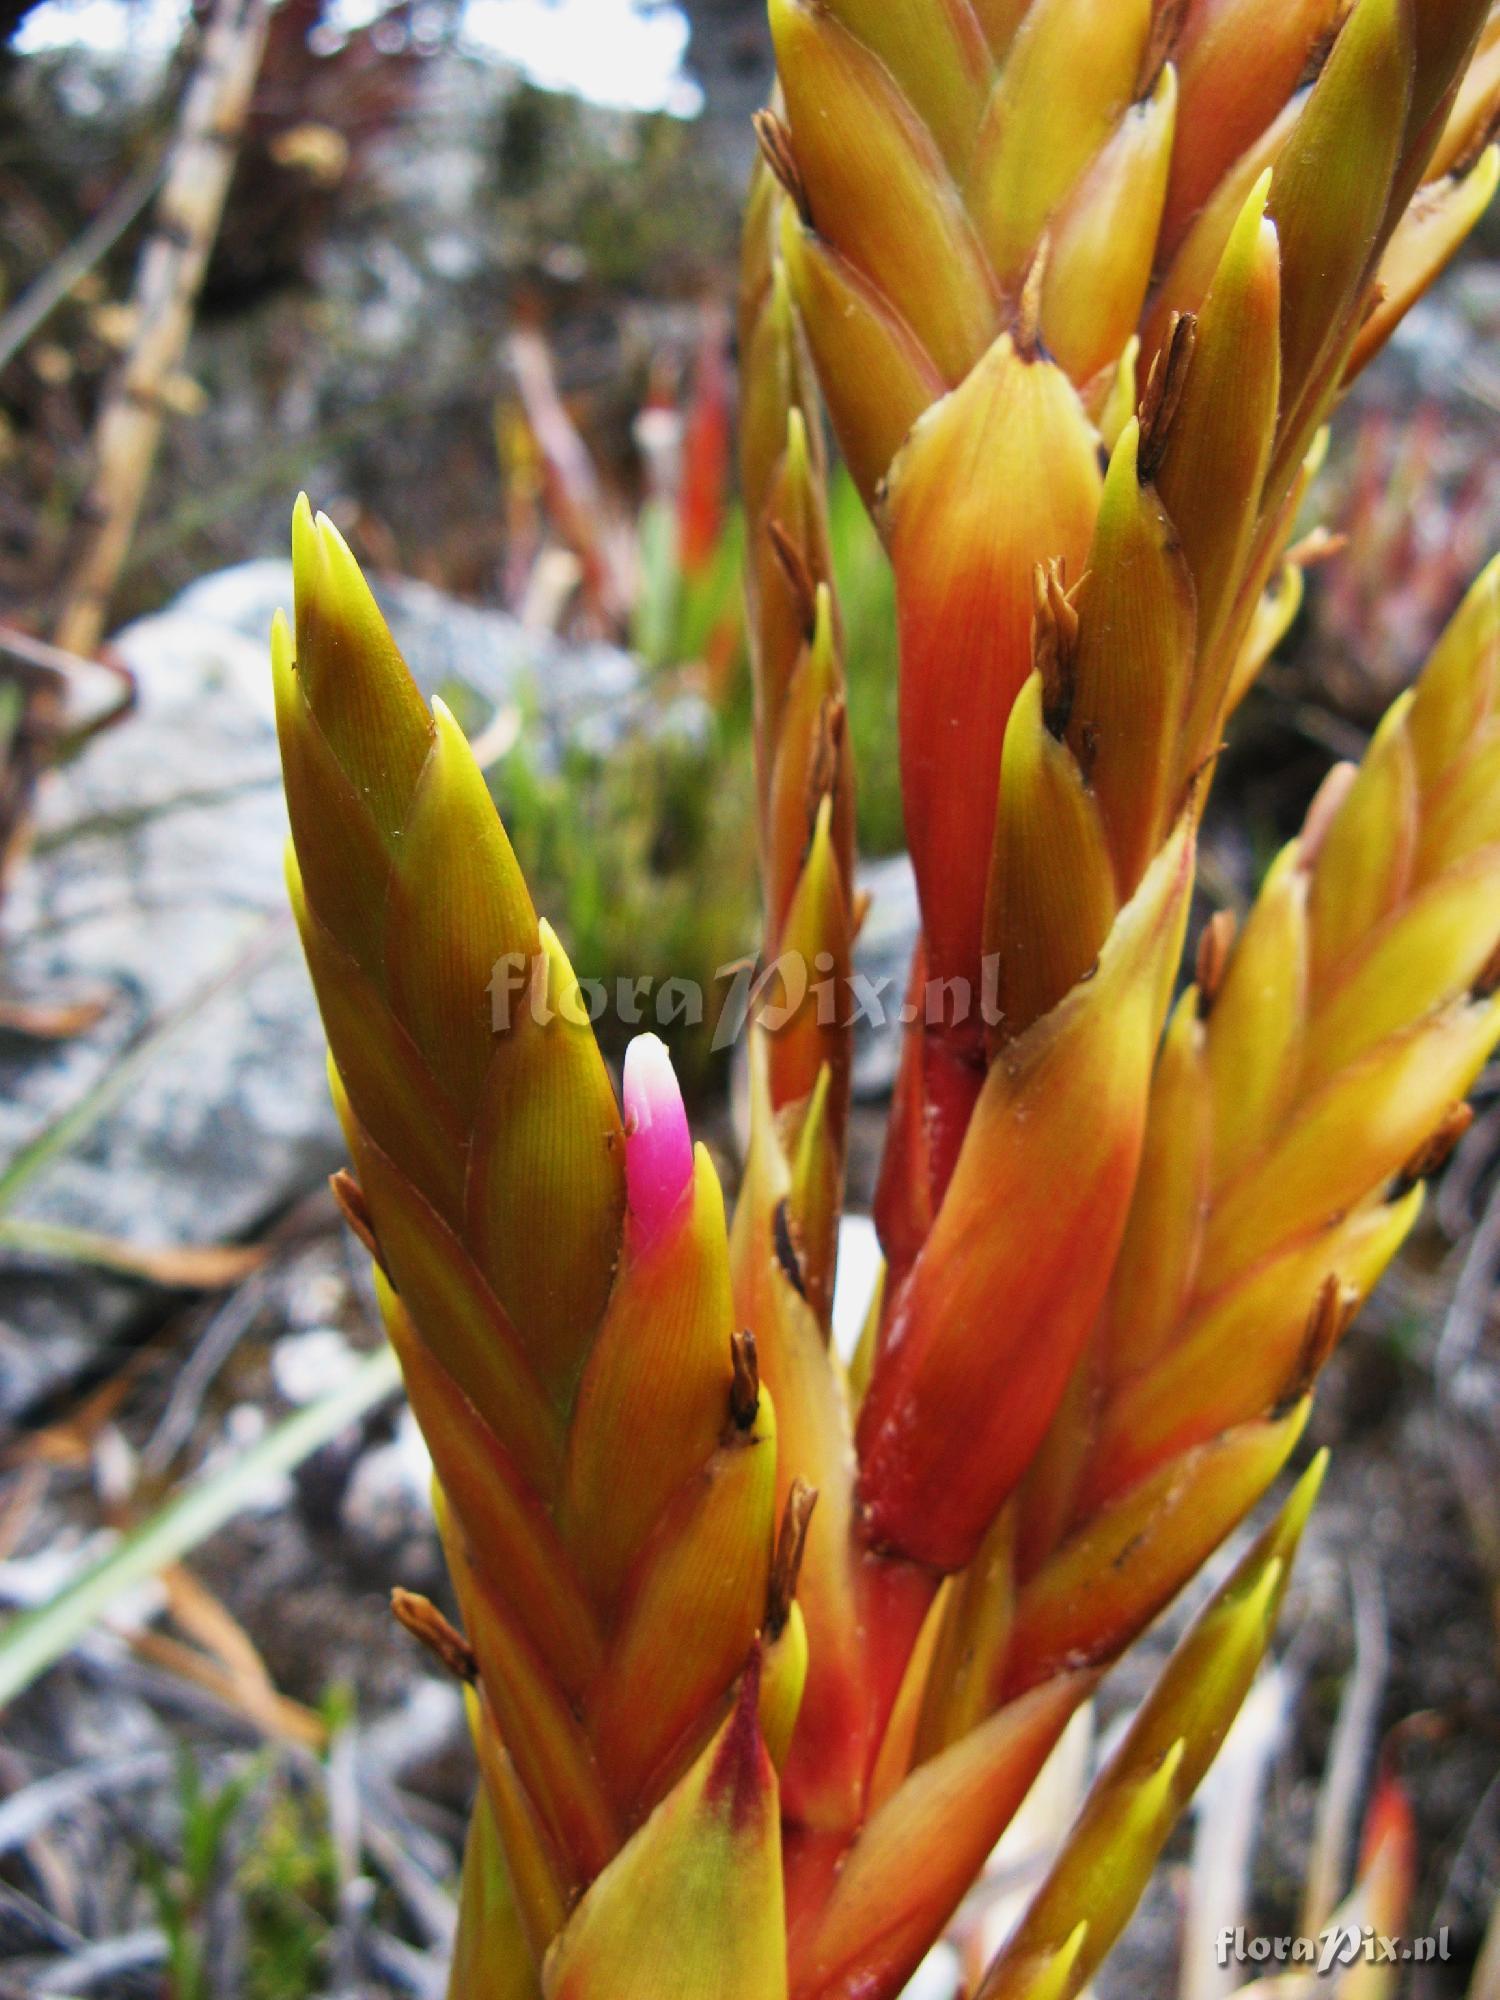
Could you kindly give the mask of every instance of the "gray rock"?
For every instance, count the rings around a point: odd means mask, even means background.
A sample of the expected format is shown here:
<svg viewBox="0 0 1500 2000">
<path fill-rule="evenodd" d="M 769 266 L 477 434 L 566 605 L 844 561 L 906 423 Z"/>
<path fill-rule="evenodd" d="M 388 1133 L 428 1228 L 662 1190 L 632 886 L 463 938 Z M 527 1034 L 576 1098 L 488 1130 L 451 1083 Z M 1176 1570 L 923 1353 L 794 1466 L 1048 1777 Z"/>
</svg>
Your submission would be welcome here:
<svg viewBox="0 0 1500 2000">
<path fill-rule="evenodd" d="M 605 749 L 643 722 L 649 703 L 637 666 L 629 656 L 605 644 L 569 646 L 543 633 L 529 631 L 510 615 L 453 599 L 427 584 L 404 578 L 372 579 L 384 615 L 415 676 L 428 694 L 456 691 L 471 702 L 494 708 L 521 702 L 536 732 L 535 753 L 544 760 L 580 733 L 594 736 Z M 269 678 L 264 668 L 265 636 L 277 608 L 291 609 L 291 564 L 264 558 L 213 574 L 188 587 L 165 616 L 225 628 L 254 647 L 253 691 L 268 722 L 271 714 Z M 159 619 L 132 628 L 122 639 L 149 632 Z"/>
<path fill-rule="evenodd" d="M 132 1050 L 128 1088 L 28 1184 L 12 1210 L 19 1218 L 102 1232 L 139 1246 L 246 1239 L 339 1163 L 343 1152 L 327 1097 L 322 1033 L 285 905 L 282 864 L 285 830 L 264 639 L 274 608 L 291 603 L 290 564 L 258 561 L 201 580 L 164 612 L 125 629 L 113 644 L 139 678 L 139 711 L 49 780 L 40 802 L 36 853 L 19 871 L 5 915 L 9 981 L 26 994 L 104 993 L 111 1004 L 92 1031 L 56 1047 L 0 1041 L 0 1159 L 12 1158 L 114 1077 Z M 572 651 L 524 633 L 512 619 L 449 600 L 425 586 L 399 581 L 383 591 L 399 640 L 426 686 L 460 692 L 476 715 L 524 698 L 535 714 L 541 756 L 584 729 L 616 733 L 634 726 L 641 699 L 634 664 L 604 647 Z M 80 1268 L 49 1268 L 11 1254 L 0 1276 L 0 1410 L 13 1416 L 92 1364 L 159 1300 L 141 1287 Z"/>
</svg>

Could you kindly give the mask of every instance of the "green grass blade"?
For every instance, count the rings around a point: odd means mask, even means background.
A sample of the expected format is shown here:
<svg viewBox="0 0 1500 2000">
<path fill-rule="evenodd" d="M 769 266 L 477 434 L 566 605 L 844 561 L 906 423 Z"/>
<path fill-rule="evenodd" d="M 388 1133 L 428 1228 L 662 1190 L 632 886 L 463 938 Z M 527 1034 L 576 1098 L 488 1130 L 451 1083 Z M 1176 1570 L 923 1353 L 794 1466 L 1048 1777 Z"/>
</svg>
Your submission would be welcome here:
<svg viewBox="0 0 1500 2000">
<path fill-rule="evenodd" d="M 293 1414 L 222 1470 L 188 1485 L 47 1603 L 19 1614 L 0 1633 L 0 1708 L 12 1700 L 76 1644 L 122 1595 L 178 1560 L 232 1519 L 260 1486 L 289 1472 L 346 1427 L 399 1389 L 400 1379 L 394 1354 L 384 1347 L 361 1362 L 348 1379 L 315 1403 Z"/>
</svg>

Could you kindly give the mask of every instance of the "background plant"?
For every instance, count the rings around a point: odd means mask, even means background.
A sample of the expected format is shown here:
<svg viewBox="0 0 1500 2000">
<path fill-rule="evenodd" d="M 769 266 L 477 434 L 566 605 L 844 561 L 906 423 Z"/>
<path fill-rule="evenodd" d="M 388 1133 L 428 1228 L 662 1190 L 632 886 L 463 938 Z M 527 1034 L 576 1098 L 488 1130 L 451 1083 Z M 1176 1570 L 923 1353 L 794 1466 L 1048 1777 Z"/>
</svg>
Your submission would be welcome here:
<svg viewBox="0 0 1500 2000">
<path fill-rule="evenodd" d="M 625 641 L 650 675 L 644 697 L 617 728 L 573 734 L 550 766 L 536 754 L 528 727 L 515 717 L 508 746 L 490 767 L 491 784 L 527 878 L 547 889 L 581 970 L 592 978 L 686 979 L 704 995 L 702 1032 L 683 1036 L 684 1074 L 700 1088 L 708 1075 L 720 970 L 742 957 L 753 935 L 754 874 L 745 835 L 751 817 L 740 579 L 744 516 L 731 497 L 732 391 L 723 314 L 705 305 L 686 393 L 661 379 L 634 420 L 642 489 L 633 504 L 610 482 L 603 453 L 590 444 L 557 390 L 550 351 L 538 327 L 522 327 L 510 344 L 519 395 L 496 413 L 509 516 L 509 594 L 524 623 Z M 610 1053 L 620 1056 L 625 1041 L 611 1012 L 601 1024 Z M 460 719 L 471 729 L 481 724 L 459 707 Z"/>
</svg>

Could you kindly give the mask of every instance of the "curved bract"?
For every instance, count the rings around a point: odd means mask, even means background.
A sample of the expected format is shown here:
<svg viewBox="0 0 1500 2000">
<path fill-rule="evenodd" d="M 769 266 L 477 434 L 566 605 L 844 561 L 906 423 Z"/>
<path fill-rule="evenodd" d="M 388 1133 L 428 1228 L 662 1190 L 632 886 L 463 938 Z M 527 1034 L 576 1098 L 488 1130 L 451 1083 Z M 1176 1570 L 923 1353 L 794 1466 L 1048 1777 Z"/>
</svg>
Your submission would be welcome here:
<svg viewBox="0 0 1500 2000">
<path fill-rule="evenodd" d="M 1465 63 L 1486 21 L 1484 0 L 1189 1 L 1038 0 L 1004 7 L 841 0 L 771 0 L 783 104 L 768 151 L 788 192 L 779 233 L 786 276 L 841 446 L 883 532 L 895 574 L 901 626 L 902 779 L 931 979 L 991 980 L 1005 1034 L 1018 1035 L 1087 967 L 1187 795 L 1279 627 L 1257 609 L 1271 586 L 1287 619 L 1294 608 L 1281 574 L 1304 463 L 1335 396 L 1456 248 L 1497 178 L 1474 99 L 1494 103 L 1495 79 L 1482 60 L 1461 94 Z M 944 1192 L 977 1091 L 971 1028 L 909 1038 L 907 1088 L 931 1133 L 920 1163 L 907 1145 L 893 1158 L 881 1207 L 888 1250 L 903 1265 Z M 1047 755 L 1017 700 L 1033 671 L 1033 571 L 1047 565 L 1065 625 L 1042 710 L 1071 757 Z M 1139 576 L 1123 545 L 1155 536 L 1160 574 Z M 1046 880 L 1040 820 L 1058 850 Z M 1125 506 L 1132 467 L 1141 498 Z M 1144 437 L 1127 420 L 1140 400 Z"/>
<path fill-rule="evenodd" d="M 1215 918 L 1174 1005 L 1199 820 L 1224 725 L 1298 607 L 1293 525 L 1336 397 L 1452 252 L 1494 188 L 1500 28 L 1466 0 L 770 0 L 780 80 L 749 202 L 740 298 L 741 430 L 765 934 L 748 1050 L 750 1141 L 732 1226 L 659 1044 L 633 1045 L 617 1099 L 562 945 L 533 905 L 481 774 L 453 718 L 421 700 L 337 532 L 298 506 L 295 632 L 278 622 L 272 653 L 293 845 L 290 888 L 325 1023 L 353 1172 L 337 1177 L 436 1467 L 437 1511 L 464 1632 L 409 1598 L 400 1614 L 466 1680 L 479 1769 L 451 1994 L 893 2000 L 962 1900 L 1079 1702 L 1267 1492 L 1299 1446 L 1318 1373 L 1410 1227 L 1500 1028 L 1500 570 L 1488 571 L 1356 770 L 1335 772 L 1238 931 Z M 850 968 L 859 922 L 842 629 L 826 519 L 827 425 L 874 517 L 896 574 L 903 789 L 923 922 L 877 1208 L 887 1270 L 850 1369 L 829 1345 L 850 1117 Z M 1315 1468 L 1188 1632 L 981 1990 L 984 2000 L 1078 1993 L 1119 1931 L 1260 1660 L 1319 1474 Z"/>
</svg>

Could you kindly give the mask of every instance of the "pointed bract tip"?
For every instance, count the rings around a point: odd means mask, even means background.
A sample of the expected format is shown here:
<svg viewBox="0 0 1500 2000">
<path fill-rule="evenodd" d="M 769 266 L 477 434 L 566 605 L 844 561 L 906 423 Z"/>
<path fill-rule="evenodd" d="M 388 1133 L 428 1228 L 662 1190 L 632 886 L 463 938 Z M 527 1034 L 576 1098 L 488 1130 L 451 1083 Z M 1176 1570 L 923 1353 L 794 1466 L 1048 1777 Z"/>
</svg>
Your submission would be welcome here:
<svg viewBox="0 0 1500 2000">
<path fill-rule="evenodd" d="M 1290 1522 L 1295 1522 L 1298 1529 L 1303 1525 L 1322 1487 L 1331 1459 L 1331 1453 L 1326 1445 L 1318 1449 L 1293 1491 L 1284 1510 L 1284 1516 Z"/>
<path fill-rule="evenodd" d="M 307 494 L 303 492 L 298 495 L 293 511 L 291 533 L 294 585 L 298 592 L 311 588 L 320 552 L 320 540 L 317 525 Z"/>
<path fill-rule="evenodd" d="M 294 651 L 291 630 L 285 611 L 279 606 L 273 614 L 270 637 L 273 662 L 277 669 L 294 665 Z"/>
<path fill-rule="evenodd" d="M 1284 1555 L 1275 1554 L 1268 1562 L 1249 1592 L 1240 1609 L 1248 1624 L 1261 1629 L 1268 1641 L 1287 1570 L 1287 1561 Z"/>
<path fill-rule="evenodd" d="M 796 484 L 804 483 L 808 477 L 811 458 L 806 419 L 802 409 L 793 403 L 787 413 L 786 457 L 789 475 Z"/>
<path fill-rule="evenodd" d="M 1265 1531 L 1258 1546 L 1263 1553 L 1274 1552 L 1285 1566 L 1294 1552 L 1322 1487 L 1330 1461 L 1329 1449 L 1325 1446 L 1319 1448 L 1296 1482 L 1278 1514 Z"/>
<path fill-rule="evenodd" d="M 434 695 L 431 704 L 431 711 L 439 750 L 447 750 L 450 754 L 456 750 L 468 761 L 472 762 L 468 737 L 448 706 L 441 696 Z"/>
<path fill-rule="evenodd" d="M 289 836 L 283 847 L 283 879 L 296 922 L 301 929 L 307 918 L 306 899 L 300 863 L 294 843 Z"/>
<path fill-rule="evenodd" d="M 831 841 L 833 807 L 834 803 L 832 793 L 825 791 L 819 802 L 814 822 L 813 836 L 811 844 L 812 849 L 826 849 Z"/>
<path fill-rule="evenodd" d="M 1069 1971 L 1077 1963 L 1082 1953 L 1089 1929 L 1088 1918 L 1080 1920 L 1066 1939 L 1058 1955 L 1065 1963 Z"/>
<path fill-rule="evenodd" d="M 815 586 L 811 639 L 812 649 L 822 662 L 832 660 L 835 648 L 835 632 L 833 598 L 829 583 L 820 580 Z"/>
<path fill-rule="evenodd" d="M 656 1035 L 636 1036 L 627 1049 L 624 1062 L 625 1160 L 628 1206 L 641 1235 L 647 1242 L 655 1239 L 680 1202 L 693 1176 L 693 1148 L 681 1092 L 665 1045 Z"/>
<path fill-rule="evenodd" d="M 1163 1794 L 1169 1796 L 1184 1761 L 1188 1746 L 1186 1737 L 1178 1736 L 1171 1744 L 1162 1758 L 1154 1775 L 1155 1781 L 1160 1784 Z"/>
<path fill-rule="evenodd" d="M 294 591 L 300 618 L 312 602 L 321 598 L 325 612 L 341 604 L 345 608 L 368 601 L 368 589 L 356 559 L 340 531 L 326 512 L 314 512 L 304 492 L 294 506 L 292 528 L 292 552 Z"/>
<path fill-rule="evenodd" d="M 327 513 L 319 511 L 314 519 L 320 553 L 328 583 L 334 591 L 352 593 L 355 602 L 370 601 L 369 587 L 357 559 L 340 529 Z"/>
</svg>

